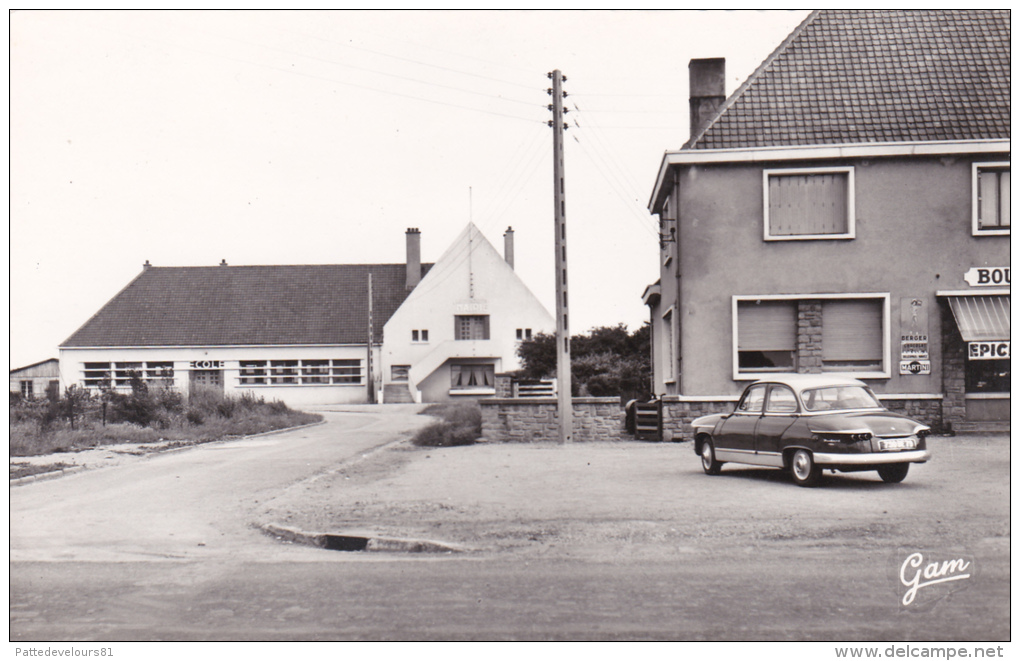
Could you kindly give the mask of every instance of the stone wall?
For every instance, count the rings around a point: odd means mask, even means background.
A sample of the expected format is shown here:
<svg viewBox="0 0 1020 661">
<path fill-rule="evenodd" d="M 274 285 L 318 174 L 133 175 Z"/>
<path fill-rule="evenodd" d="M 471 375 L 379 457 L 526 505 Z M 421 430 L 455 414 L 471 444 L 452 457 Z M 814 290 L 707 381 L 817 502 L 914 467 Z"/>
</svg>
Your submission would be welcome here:
<svg viewBox="0 0 1020 661">
<path fill-rule="evenodd" d="M 801 300 L 798 305 L 797 340 L 797 370 L 801 373 L 822 373 L 822 302 L 818 300 Z"/>
<path fill-rule="evenodd" d="M 663 400 L 663 441 L 684 441 L 693 440 L 691 422 L 698 417 L 718 413 L 728 413 L 734 409 L 735 401 L 731 400 L 707 401 L 681 401 L 677 396 L 666 396 Z"/>
<path fill-rule="evenodd" d="M 966 374 L 967 346 L 960 334 L 948 305 L 941 302 L 939 306 L 941 311 L 942 345 L 942 390 L 944 397 L 942 404 L 942 418 L 947 431 L 952 429 L 953 425 L 966 420 Z"/>
<path fill-rule="evenodd" d="M 548 442 L 559 442 L 559 424 L 557 400 L 548 398 L 490 398 L 479 400 L 482 414 L 482 437 L 489 442 L 520 442 L 525 443 Z M 572 442 L 614 441 L 631 439 L 625 432 L 625 413 L 618 398 L 574 397 Z"/>
<path fill-rule="evenodd" d="M 728 413 L 734 410 L 736 402 L 732 400 L 702 401 L 681 401 L 675 396 L 666 396 L 663 400 L 663 441 L 684 441 L 693 440 L 693 429 L 690 422 L 699 417 L 717 413 Z M 938 399 L 890 399 L 882 398 L 882 404 L 889 410 L 903 414 L 930 426 L 937 432 L 944 432 L 942 414 L 942 401 Z"/>
</svg>

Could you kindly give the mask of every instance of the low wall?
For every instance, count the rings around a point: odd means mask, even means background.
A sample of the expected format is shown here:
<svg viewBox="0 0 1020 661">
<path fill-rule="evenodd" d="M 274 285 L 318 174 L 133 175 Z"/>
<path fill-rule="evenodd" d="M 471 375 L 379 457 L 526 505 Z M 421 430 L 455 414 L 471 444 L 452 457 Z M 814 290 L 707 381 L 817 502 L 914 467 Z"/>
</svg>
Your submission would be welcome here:
<svg viewBox="0 0 1020 661">
<path fill-rule="evenodd" d="M 492 442 L 520 442 L 524 443 L 559 442 L 559 424 L 557 400 L 548 398 L 490 398 L 479 401 L 482 414 L 482 438 Z M 630 436 L 625 433 L 625 414 L 619 398 L 574 397 L 573 401 L 573 423 L 572 442 L 610 441 L 629 440 Z"/>
</svg>

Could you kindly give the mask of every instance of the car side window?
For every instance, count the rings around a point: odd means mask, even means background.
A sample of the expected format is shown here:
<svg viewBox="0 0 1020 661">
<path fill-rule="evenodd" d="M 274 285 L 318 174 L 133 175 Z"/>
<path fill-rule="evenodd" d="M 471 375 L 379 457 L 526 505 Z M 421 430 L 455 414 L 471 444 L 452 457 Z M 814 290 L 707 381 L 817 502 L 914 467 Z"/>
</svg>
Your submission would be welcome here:
<svg viewBox="0 0 1020 661">
<path fill-rule="evenodd" d="M 737 407 L 737 412 L 756 413 L 762 412 L 766 389 L 766 385 L 757 385 L 751 387 L 744 395 Z"/>
<path fill-rule="evenodd" d="M 794 393 L 789 387 L 778 385 L 773 385 L 769 393 L 768 402 L 766 409 L 766 413 L 795 413 L 797 410 L 797 401 Z"/>
</svg>

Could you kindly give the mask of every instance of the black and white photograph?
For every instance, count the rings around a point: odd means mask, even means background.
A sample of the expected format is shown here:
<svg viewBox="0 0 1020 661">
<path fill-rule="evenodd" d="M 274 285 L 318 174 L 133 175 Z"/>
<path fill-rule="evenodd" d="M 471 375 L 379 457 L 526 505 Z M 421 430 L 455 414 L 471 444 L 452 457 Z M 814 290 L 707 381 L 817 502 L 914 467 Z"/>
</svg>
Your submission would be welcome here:
<svg viewBox="0 0 1020 661">
<path fill-rule="evenodd" d="M 635 653 L 663 659 L 778 655 L 790 659 L 1008 658 L 1011 652 L 1010 9 L 463 9 L 9 9 L 9 658 L 211 659 L 246 654 L 329 660 L 352 654 L 539 655 Z"/>
</svg>

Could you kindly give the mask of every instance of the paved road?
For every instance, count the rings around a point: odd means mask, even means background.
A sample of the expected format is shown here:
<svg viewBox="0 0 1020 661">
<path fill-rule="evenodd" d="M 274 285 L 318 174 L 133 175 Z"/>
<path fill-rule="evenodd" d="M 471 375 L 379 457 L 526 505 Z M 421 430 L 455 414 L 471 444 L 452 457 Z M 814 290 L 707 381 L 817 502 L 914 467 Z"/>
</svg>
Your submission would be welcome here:
<svg viewBox="0 0 1020 661">
<path fill-rule="evenodd" d="M 792 506 L 828 508 L 849 530 L 875 535 L 907 527 L 923 508 L 905 512 L 875 510 L 883 519 L 870 534 L 855 511 L 868 503 L 863 491 L 893 491 L 837 482 L 824 491 L 801 490 L 752 469 L 714 479 L 692 474 L 683 487 L 693 504 L 663 515 L 705 535 L 682 547 L 668 537 L 659 551 L 623 548 L 617 554 L 572 556 L 537 541 L 537 550 L 446 556 L 339 553 L 280 543 L 251 528 L 267 500 L 312 483 L 320 490 L 346 478 L 331 469 L 396 439 L 422 418 L 390 409 L 384 415 L 361 412 L 330 416 L 330 424 L 280 435 L 210 446 L 11 489 L 11 640 L 368 640 L 405 639 L 902 640 L 1001 640 L 1009 637 L 1009 538 L 993 520 L 963 521 L 964 513 L 1003 509 L 999 487 L 985 488 L 976 477 L 982 474 L 993 486 L 1008 482 L 1008 464 L 999 469 L 989 452 L 977 460 L 968 452 L 949 453 L 920 483 L 939 495 L 948 489 L 973 502 L 953 512 L 929 511 L 921 540 L 965 538 L 981 569 L 963 589 L 925 611 L 901 609 L 891 574 L 900 560 L 886 542 L 828 537 L 831 527 L 815 526 L 826 534 L 800 541 L 786 515 L 766 516 L 768 535 L 743 539 L 756 525 L 738 505 L 708 511 L 696 505 L 707 495 L 753 493 L 755 511 L 776 512 Z M 696 465 L 687 447 L 635 446 L 638 457 L 680 453 Z M 387 492 L 398 485 L 391 472 L 368 481 Z M 386 464 L 380 452 L 358 465 L 374 476 L 372 463 Z M 714 534 L 703 516 L 730 516 Z M 590 453 L 616 457 L 621 447 L 592 448 Z M 571 520 L 558 541 L 569 541 L 571 528 L 584 522 Z M 623 484 L 605 484 L 604 489 L 628 490 Z"/>
</svg>

